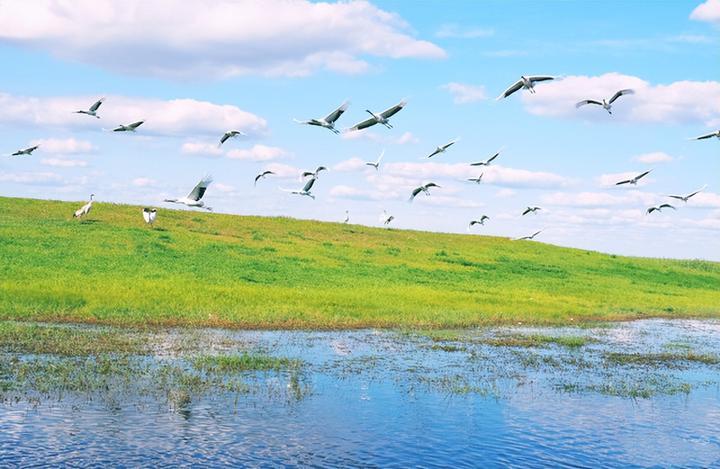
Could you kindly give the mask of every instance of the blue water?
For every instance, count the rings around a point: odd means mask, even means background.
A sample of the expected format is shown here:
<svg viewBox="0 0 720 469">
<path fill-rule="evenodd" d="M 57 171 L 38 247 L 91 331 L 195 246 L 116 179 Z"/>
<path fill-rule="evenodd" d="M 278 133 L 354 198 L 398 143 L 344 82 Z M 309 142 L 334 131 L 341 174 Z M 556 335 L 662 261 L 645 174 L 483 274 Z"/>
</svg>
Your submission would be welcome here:
<svg viewBox="0 0 720 469">
<path fill-rule="evenodd" d="M 252 332 L 204 331 L 207 348 L 221 353 L 247 346 L 276 355 L 300 358 L 307 363 L 302 381 L 307 390 L 302 396 L 278 392 L 241 395 L 214 393 L 195 398 L 180 408 L 141 396 L 129 396 L 120 403 L 80 396 L 63 396 L 35 403 L 19 402 L 0 404 L 0 467 L 58 466 L 172 466 L 453 467 L 720 467 L 720 366 L 687 363 L 680 366 L 600 366 L 604 352 L 658 352 L 690 347 L 699 354 L 720 352 L 720 323 L 708 321 L 650 321 L 621 324 L 596 330 L 486 329 L 470 333 L 476 337 L 512 333 L 533 333 L 587 335 L 600 340 L 577 350 L 551 345 L 541 348 L 492 347 L 470 341 L 453 342 L 458 351 L 438 350 L 430 339 L 379 331 L 329 332 Z M 642 385 L 655 382 L 691 383 L 689 392 L 663 392 L 659 386 L 651 397 L 614 396 L 586 386 L 595 384 Z M 253 378 L 275 389 L 287 389 L 286 375 L 267 373 Z M 154 360 L 172 360 L 178 358 L 160 348 Z M 555 360 L 555 366 L 537 365 L 539 356 Z M 171 343 L 180 332 L 170 332 L 164 338 Z"/>
</svg>

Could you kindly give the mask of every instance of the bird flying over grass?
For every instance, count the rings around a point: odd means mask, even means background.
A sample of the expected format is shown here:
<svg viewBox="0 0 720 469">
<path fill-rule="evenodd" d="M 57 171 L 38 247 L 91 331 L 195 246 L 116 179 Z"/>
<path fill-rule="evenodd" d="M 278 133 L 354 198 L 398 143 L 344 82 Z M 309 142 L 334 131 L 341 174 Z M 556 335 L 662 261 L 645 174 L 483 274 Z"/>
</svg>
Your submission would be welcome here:
<svg viewBox="0 0 720 469">
<path fill-rule="evenodd" d="M 485 221 L 490 219 L 490 217 L 486 215 L 481 215 L 480 219 L 474 220 L 472 220 L 469 222 L 467 230 L 470 231 L 471 228 L 476 225 L 483 225 L 484 227 Z"/>
<path fill-rule="evenodd" d="M 284 191 L 292 194 L 310 197 L 314 200 L 316 196 L 310 192 L 315 183 L 318 177 L 313 177 L 306 182 L 302 189 L 298 190 L 284 189 L 280 189 Z"/>
<path fill-rule="evenodd" d="M 191 207 L 204 208 L 205 210 L 212 211 L 212 207 L 206 207 L 201 199 L 202 199 L 205 194 L 207 189 L 212 181 L 213 180 L 211 176 L 205 176 L 185 197 L 173 199 L 165 199 L 164 202 L 182 204 Z"/>
<path fill-rule="evenodd" d="M 518 238 L 515 240 L 532 240 L 544 230 L 540 230 L 538 231 L 537 231 L 531 235 Z"/>
</svg>

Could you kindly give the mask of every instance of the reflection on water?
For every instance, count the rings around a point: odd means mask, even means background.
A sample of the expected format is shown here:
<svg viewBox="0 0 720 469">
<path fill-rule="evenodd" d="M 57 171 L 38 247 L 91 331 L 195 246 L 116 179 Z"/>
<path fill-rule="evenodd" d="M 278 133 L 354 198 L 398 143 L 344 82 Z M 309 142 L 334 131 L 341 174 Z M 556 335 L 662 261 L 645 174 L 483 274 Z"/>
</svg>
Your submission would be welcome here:
<svg viewBox="0 0 720 469">
<path fill-rule="evenodd" d="M 441 336 L 378 331 L 328 332 L 234 332 L 211 330 L 202 332 L 202 349 L 226 354 L 240 347 L 304 361 L 302 376 L 274 372 L 252 373 L 245 378 L 259 389 L 265 386 L 286 392 L 213 392 L 187 396 L 180 404 L 133 394 L 110 400 L 98 395 L 61 395 L 35 402 L 8 402 L 0 404 L 0 466 L 59 465 L 87 466 L 230 465 L 263 466 L 287 465 L 353 467 L 450 467 L 578 467 L 711 466 L 720 464 L 720 366 L 712 359 L 720 350 L 720 323 L 709 321 L 670 321 L 650 320 L 594 329 L 484 329 Z M 182 361 L 182 331 L 162 332 L 156 356 L 142 358 L 155 364 Z M 521 334 L 546 342 L 538 346 L 516 340 Z M 513 347 L 499 344 L 498 338 L 515 340 Z M 551 342 L 547 336 L 576 338 Z"/>
</svg>

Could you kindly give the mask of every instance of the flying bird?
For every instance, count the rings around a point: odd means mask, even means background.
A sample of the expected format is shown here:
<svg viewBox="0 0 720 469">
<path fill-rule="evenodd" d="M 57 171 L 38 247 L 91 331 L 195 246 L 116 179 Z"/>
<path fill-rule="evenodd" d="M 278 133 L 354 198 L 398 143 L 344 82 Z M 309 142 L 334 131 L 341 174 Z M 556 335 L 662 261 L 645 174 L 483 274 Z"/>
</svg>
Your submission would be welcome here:
<svg viewBox="0 0 720 469">
<path fill-rule="evenodd" d="M 638 181 L 645 176 L 651 172 L 653 170 L 648 170 L 630 179 L 617 182 L 615 185 L 621 185 L 626 184 L 637 185 Z"/>
<path fill-rule="evenodd" d="M 371 115 L 371 117 L 363 121 L 348 129 L 348 131 L 352 131 L 361 130 L 373 126 L 377 124 L 381 124 L 390 129 L 394 127 L 389 122 L 389 118 L 397 113 L 405 107 L 407 103 L 404 99 L 402 101 L 395 105 L 378 114 L 376 114 L 369 110 L 365 110 Z"/>
<path fill-rule="evenodd" d="M 376 171 L 379 169 L 379 166 L 382 159 L 385 153 L 385 150 L 383 150 L 378 158 L 375 162 L 365 162 L 365 165 L 374 167 Z"/>
<path fill-rule="evenodd" d="M 588 99 L 576 103 L 576 108 L 579 108 L 585 105 L 592 104 L 601 106 L 612 116 L 612 105 L 620 96 L 634 94 L 634 91 L 631 89 L 624 89 L 617 92 L 608 100 L 604 98 L 600 101 Z"/>
<path fill-rule="evenodd" d="M 258 181 L 258 180 L 263 179 L 267 176 L 269 175 L 273 175 L 276 174 L 272 171 L 266 170 L 256 176 L 254 180 L 254 185 L 256 185 Z"/>
<path fill-rule="evenodd" d="M 311 190 L 317 179 L 317 177 L 313 177 L 307 181 L 303 188 L 299 190 L 281 189 L 282 190 L 289 193 L 298 195 L 311 197 L 314 201 L 315 197 L 311 192 Z"/>
<path fill-rule="evenodd" d="M 346 216 L 343 222 L 344 224 L 348 224 L 350 220 L 349 212 L 350 211 L 346 210 L 345 211 Z"/>
<path fill-rule="evenodd" d="M 435 148 L 435 149 L 432 153 L 427 156 L 428 159 L 441 153 L 444 153 L 447 149 L 458 141 L 458 139 L 457 138 L 445 144 L 439 146 Z"/>
<path fill-rule="evenodd" d="M 349 105 L 349 101 L 344 101 L 340 106 L 325 117 L 326 118 L 311 119 L 303 121 L 295 119 L 293 120 L 300 124 L 310 125 L 314 126 L 318 126 L 329 130 L 336 134 L 340 133 L 335 127 L 336 122 L 347 109 Z"/>
<path fill-rule="evenodd" d="M 540 230 L 536 232 L 529 236 L 526 236 L 515 239 L 517 240 L 533 240 L 536 236 L 542 232 L 542 230 Z"/>
<path fill-rule="evenodd" d="M 482 180 L 484 173 L 481 173 L 478 177 L 474 178 L 468 178 L 467 181 L 474 182 L 478 184 L 480 184 Z"/>
<path fill-rule="evenodd" d="M 556 79 L 552 76 L 521 76 L 521 78 L 505 90 L 497 99 L 498 100 L 508 97 L 517 91 L 521 89 L 526 89 L 531 93 L 535 93 L 534 87 L 536 82 L 546 81 Z"/>
<path fill-rule="evenodd" d="M 533 207 L 528 206 L 522 214 L 522 216 L 527 215 L 525 214 L 531 213 L 536 214 L 537 212 L 538 211 L 543 209 L 540 207 L 535 206 Z"/>
<path fill-rule="evenodd" d="M 89 202 L 84 205 L 79 209 L 74 212 L 73 217 L 74 218 L 80 218 L 88 214 L 90 211 L 92 207 L 94 199 L 94 194 L 92 194 L 91 193 Z"/>
<path fill-rule="evenodd" d="M 677 209 L 673 206 L 669 204 L 661 204 L 661 205 L 648 208 L 646 212 L 648 214 L 650 214 L 656 211 L 661 213 L 663 208 L 669 208 L 675 210 Z"/>
<path fill-rule="evenodd" d="M 706 134 L 697 137 L 691 138 L 694 140 L 699 140 L 708 139 L 714 137 L 720 139 L 720 130 L 717 130 L 717 131 Z"/>
<path fill-rule="evenodd" d="M 386 210 L 383 210 L 383 211 L 380 217 L 380 221 L 386 226 L 387 226 L 393 221 L 395 217 L 393 215 L 389 215 Z"/>
<path fill-rule="evenodd" d="M 486 215 L 482 215 L 480 219 L 478 220 L 471 220 L 469 223 L 468 228 L 468 232 L 475 225 L 482 225 L 484 226 L 485 221 L 490 219 L 490 217 Z"/>
<path fill-rule="evenodd" d="M 102 98 L 98 100 L 87 110 L 79 110 L 74 112 L 77 113 L 84 114 L 95 117 L 99 119 L 101 117 L 97 115 L 97 111 L 100 107 L 104 101 L 104 98 Z"/>
<path fill-rule="evenodd" d="M 429 190 L 430 187 L 438 187 L 438 188 L 442 187 L 432 182 L 431 182 L 424 185 L 418 187 L 413 190 L 410 197 L 409 201 L 412 202 L 417 195 L 421 192 L 425 193 L 426 197 L 430 195 Z"/>
<path fill-rule="evenodd" d="M 703 191 L 707 186 L 707 184 L 700 189 L 687 195 L 681 196 L 683 195 L 668 195 L 668 197 L 676 199 L 681 200 L 687 204 L 688 200 L 697 194 Z"/>
<path fill-rule="evenodd" d="M 472 166 L 489 166 L 491 163 L 493 161 L 500 155 L 501 151 L 501 149 L 494 154 L 486 160 L 484 161 L 469 164 Z"/>
<path fill-rule="evenodd" d="M 11 156 L 15 156 L 30 155 L 36 150 L 39 148 L 39 144 L 31 147 L 24 149 L 19 150 L 11 154 Z"/>
<path fill-rule="evenodd" d="M 150 209 L 152 208 L 145 207 L 144 209 L 143 207 L 143 218 L 146 224 L 153 225 L 156 218 L 157 212 L 158 211 L 154 208 Z"/>
<path fill-rule="evenodd" d="M 319 166 L 314 170 L 316 171 L 304 171 L 301 176 L 303 178 L 310 176 L 314 179 L 317 179 L 320 172 L 322 171 L 326 171 L 328 169 L 324 166 Z"/>
<path fill-rule="evenodd" d="M 139 121 L 126 125 L 120 125 L 114 129 L 111 129 L 115 132 L 135 132 L 138 127 L 144 123 L 144 121 Z"/>
<path fill-rule="evenodd" d="M 212 181 L 212 176 L 205 176 L 193 189 L 187 196 L 175 199 L 165 199 L 164 202 L 182 204 L 191 207 L 205 208 L 205 210 L 212 211 L 212 207 L 205 207 L 203 201 L 201 200 L 210 184 Z"/>
<path fill-rule="evenodd" d="M 221 138 L 219 142 L 218 147 L 222 146 L 228 139 L 233 138 L 240 136 L 246 136 L 247 134 L 241 131 L 235 130 L 229 130 L 224 133 Z"/>
</svg>

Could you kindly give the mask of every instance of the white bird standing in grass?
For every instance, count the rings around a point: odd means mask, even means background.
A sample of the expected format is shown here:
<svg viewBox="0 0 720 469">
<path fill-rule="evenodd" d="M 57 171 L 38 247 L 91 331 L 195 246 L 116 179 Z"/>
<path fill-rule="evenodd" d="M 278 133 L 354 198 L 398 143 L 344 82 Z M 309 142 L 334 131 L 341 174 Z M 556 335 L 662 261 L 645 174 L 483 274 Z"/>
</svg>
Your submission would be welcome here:
<svg viewBox="0 0 720 469">
<path fill-rule="evenodd" d="M 487 159 L 487 160 L 474 163 L 470 163 L 470 166 L 490 166 L 490 165 L 500 154 L 502 150 L 498 150 L 497 152 Z"/>
<path fill-rule="evenodd" d="M 612 114 L 612 104 L 620 97 L 624 95 L 634 94 L 634 91 L 631 89 L 624 89 L 617 92 L 608 100 L 603 98 L 602 101 L 599 101 L 588 99 L 576 103 L 576 109 L 586 105 L 591 104 L 602 106 L 611 116 Z"/>
<path fill-rule="evenodd" d="M 126 125 L 120 125 L 112 130 L 112 131 L 117 132 L 135 132 L 139 126 L 140 126 L 145 122 L 143 121 L 139 121 Z"/>
<path fill-rule="evenodd" d="M 390 129 L 394 127 L 389 122 L 389 118 L 394 115 L 405 107 L 407 103 L 404 99 L 401 102 L 393 106 L 378 114 L 376 114 L 369 110 L 366 110 L 372 117 L 355 125 L 346 131 L 352 131 L 361 130 L 373 126 L 377 124 L 381 124 Z"/>
<path fill-rule="evenodd" d="M 677 209 L 673 206 L 669 204 L 662 204 L 658 206 L 653 206 L 647 209 L 646 214 L 650 214 L 656 211 L 661 213 L 663 208 L 669 208 L 675 210 Z"/>
<path fill-rule="evenodd" d="M 515 240 L 532 240 L 544 230 L 539 230 L 531 235 L 518 238 Z"/>
<path fill-rule="evenodd" d="M 101 98 L 95 102 L 88 110 L 79 110 L 74 112 L 87 115 L 95 117 L 99 119 L 101 117 L 97 115 L 97 111 L 104 101 L 104 98 Z"/>
<path fill-rule="evenodd" d="M 315 198 L 314 194 L 311 193 L 311 190 L 317 179 L 316 177 L 312 177 L 311 179 L 307 181 L 303 188 L 299 190 L 284 189 L 280 189 L 284 191 L 292 194 L 304 196 L 308 196 L 314 200 Z"/>
<path fill-rule="evenodd" d="M 421 192 L 425 193 L 426 197 L 430 195 L 429 190 L 429 188 L 434 187 L 438 187 L 438 188 L 442 187 L 438 185 L 433 182 L 431 182 L 424 185 L 418 187 L 413 190 L 410 197 L 409 202 L 412 202 L 417 195 Z"/>
<path fill-rule="evenodd" d="M 625 185 L 623 184 L 637 185 L 638 181 L 642 178 L 644 177 L 652 171 L 652 169 L 647 171 L 646 171 L 630 179 L 620 181 L 615 184 L 616 185 Z"/>
<path fill-rule="evenodd" d="M 317 179 L 321 171 L 327 171 L 327 168 L 324 166 L 319 166 L 314 170 L 316 171 L 305 171 L 301 174 L 301 178 L 305 178 L 309 176 L 310 176 L 314 179 Z"/>
<path fill-rule="evenodd" d="M 329 114 L 324 118 L 303 120 L 292 119 L 297 123 L 306 125 L 317 126 L 328 129 L 329 130 L 336 134 L 340 133 L 335 127 L 336 122 L 347 109 L 349 105 L 349 101 L 345 101 L 336 109 Z"/>
<path fill-rule="evenodd" d="M 11 154 L 10 156 L 17 156 L 30 155 L 36 150 L 39 148 L 39 144 L 31 147 L 24 149 L 19 150 Z"/>
<path fill-rule="evenodd" d="M 481 173 L 478 177 L 474 178 L 468 178 L 467 181 L 474 182 L 478 184 L 480 184 L 482 180 L 484 173 Z"/>
<path fill-rule="evenodd" d="M 375 162 L 365 162 L 365 165 L 374 167 L 377 172 L 378 172 L 380 163 L 385 153 L 385 150 L 383 150 L 378 158 Z"/>
<path fill-rule="evenodd" d="M 714 137 L 720 139 L 720 130 L 718 130 L 713 132 L 696 137 L 692 138 L 692 140 L 701 140 L 708 139 Z"/>
<path fill-rule="evenodd" d="M 155 219 L 156 219 L 157 211 L 155 208 L 150 209 L 152 208 L 145 207 L 144 209 L 143 207 L 143 218 L 146 224 L 153 226 Z"/>
<path fill-rule="evenodd" d="M 73 217 L 76 218 L 80 218 L 88 214 L 90 211 L 92 207 L 94 199 L 94 194 L 92 194 L 91 193 L 89 202 L 84 205 L 79 209 L 74 212 Z"/>
<path fill-rule="evenodd" d="M 227 140 L 231 138 L 235 138 L 239 136 L 244 136 L 248 135 L 241 131 L 237 130 L 230 130 L 226 132 L 225 132 L 221 138 L 219 142 L 218 147 L 221 147 Z"/>
<path fill-rule="evenodd" d="M 469 223 L 467 230 L 470 231 L 471 228 L 475 225 L 482 225 L 484 226 L 485 221 L 490 219 L 490 217 L 486 215 L 482 215 L 480 219 L 478 220 L 471 220 Z"/>
<path fill-rule="evenodd" d="M 531 213 L 536 214 L 537 212 L 538 211 L 543 209 L 540 207 L 535 206 L 533 207 L 528 206 L 522 214 L 522 216 L 527 215 L 525 214 Z"/>
<path fill-rule="evenodd" d="M 517 91 L 521 89 L 525 89 L 534 94 L 535 92 L 534 86 L 536 82 L 539 82 L 553 80 L 556 78 L 552 76 L 521 76 L 521 78 L 509 87 L 496 99 L 500 100 L 508 97 Z"/>
<path fill-rule="evenodd" d="M 456 138 L 445 144 L 438 146 L 432 153 L 427 156 L 428 159 L 441 153 L 444 153 L 448 148 L 456 143 L 459 139 L 460 138 Z"/>
<path fill-rule="evenodd" d="M 349 212 L 350 211 L 346 210 L 345 211 L 346 216 L 343 222 L 344 224 L 348 224 L 350 220 Z"/>
<path fill-rule="evenodd" d="M 210 184 L 212 181 L 212 176 L 206 176 L 199 182 L 187 196 L 175 199 L 165 199 L 164 202 L 182 204 L 191 207 L 205 208 L 205 210 L 212 211 L 212 207 L 205 207 L 203 201 L 201 200 Z"/>
<path fill-rule="evenodd" d="M 393 221 L 395 217 L 393 215 L 389 215 L 386 210 L 383 210 L 383 211 L 380 217 L 380 221 L 386 226 L 387 226 Z"/>
<path fill-rule="evenodd" d="M 703 187 L 698 190 L 687 195 L 670 195 L 666 196 L 668 197 L 683 201 L 685 203 L 687 203 L 689 199 L 701 192 L 708 186 L 704 185 Z"/>
<path fill-rule="evenodd" d="M 274 172 L 269 170 L 266 170 L 256 176 L 254 180 L 254 183 L 255 187 L 259 179 L 265 179 L 266 176 L 275 174 Z"/>
</svg>

